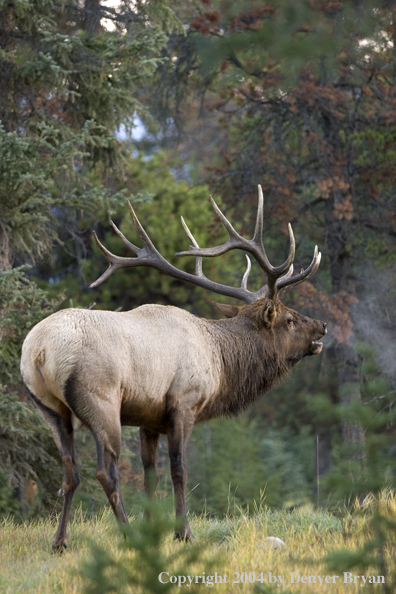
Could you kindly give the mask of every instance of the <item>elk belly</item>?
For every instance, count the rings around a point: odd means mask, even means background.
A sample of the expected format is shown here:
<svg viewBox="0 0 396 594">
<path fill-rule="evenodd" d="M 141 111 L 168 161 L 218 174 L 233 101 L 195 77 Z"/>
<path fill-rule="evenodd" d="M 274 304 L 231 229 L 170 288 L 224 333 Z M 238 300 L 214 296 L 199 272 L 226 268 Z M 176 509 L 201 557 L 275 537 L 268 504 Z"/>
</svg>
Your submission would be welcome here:
<svg viewBox="0 0 396 594">
<path fill-rule="evenodd" d="M 165 426 L 164 422 L 165 412 L 165 400 L 158 402 L 146 402 L 136 399 L 131 399 L 129 400 L 124 400 L 121 405 L 120 417 L 122 425 L 133 426 L 139 427 L 144 426 L 160 432 L 165 432 Z"/>
</svg>

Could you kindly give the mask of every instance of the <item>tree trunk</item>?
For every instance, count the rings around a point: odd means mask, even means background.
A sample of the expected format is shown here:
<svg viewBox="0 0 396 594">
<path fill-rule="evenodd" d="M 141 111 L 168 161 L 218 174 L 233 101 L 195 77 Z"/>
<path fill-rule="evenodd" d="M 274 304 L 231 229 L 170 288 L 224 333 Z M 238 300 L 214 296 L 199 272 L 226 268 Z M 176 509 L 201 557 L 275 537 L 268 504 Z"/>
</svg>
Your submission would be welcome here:
<svg viewBox="0 0 396 594">
<path fill-rule="evenodd" d="M 356 402 L 361 402 L 360 381 L 360 359 L 355 349 L 352 345 L 338 343 L 335 348 L 338 371 L 340 402 L 346 405 Z M 363 429 L 360 424 L 347 422 L 343 419 L 342 424 L 342 438 L 343 442 L 357 443 L 364 442 L 365 438 Z"/>
<path fill-rule="evenodd" d="M 0 221 L 0 270 L 4 270 L 3 271 L 11 269 L 11 254 L 8 234 L 2 229 L 1 224 L 1 219 Z"/>
<path fill-rule="evenodd" d="M 12 35 L 14 24 L 13 9 L 10 3 L 10 5 L 0 11 L 0 49 L 4 52 L 0 58 L 0 121 L 6 131 L 10 131 L 10 120 L 8 106 L 12 92 L 14 71 L 16 67 L 14 58 L 11 53 L 15 48 L 15 41 Z"/>
<path fill-rule="evenodd" d="M 100 4 L 100 0 L 85 0 L 84 9 L 85 13 L 84 24 L 84 28 L 88 35 L 94 35 L 100 32 L 101 28 L 100 22 L 101 18 Z"/>
<path fill-rule="evenodd" d="M 345 218 L 338 219 L 335 215 L 334 205 L 343 198 L 333 191 L 326 203 L 326 246 L 330 261 L 330 269 L 333 293 L 337 294 L 341 291 L 345 291 L 348 295 L 355 296 L 356 291 L 349 250 L 350 236 L 350 221 Z M 360 379 L 360 359 L 355 347 L 356 340 L 352 325 L 350 331 L 343 336 L 343 341 L 338 340 L 335 345 L 335 353 L 337 368 L 340 400 L 342 404 L 348 405 L 354 402 L 361 402 Z M 342 438 L 344 443 L 362 444 L 365 439 L 363 429 L 360 424 L 342 420 Z"/>
<path fill-rule="evenodd" d="M 331 471 L 331 455 L 332 451 L 331 444 L 331 429 L 327 428 L 320 428 L 314 437 L 315 457 L 315 465 L 314 496 L 318 506 L 320 503 L 320 479 Z"/>
</svg>

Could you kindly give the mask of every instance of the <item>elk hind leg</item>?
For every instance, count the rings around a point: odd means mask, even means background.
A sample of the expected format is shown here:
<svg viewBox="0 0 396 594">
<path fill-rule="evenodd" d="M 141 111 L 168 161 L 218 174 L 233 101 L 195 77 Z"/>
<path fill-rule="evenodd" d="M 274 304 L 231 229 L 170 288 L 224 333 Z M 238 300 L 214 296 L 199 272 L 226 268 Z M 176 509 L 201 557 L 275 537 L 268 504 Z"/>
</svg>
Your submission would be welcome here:
<svg viewBox="0 0 396 594">
<path fill-rule="evenodd" d="M 105 428 L 97 430 L 91 429 L 96 441 L 98 462 L 96 477 L 101 484 L 103 489 L 107 496 L 116 517 L 123 523 L 128 523 L 128 519 L 125 510 L 120 490 L 117 466 L 121 448 L 121 428 L 119 419 L 117 417 L 112 424 L 108 423 Z"/>
<path fill-rule="evenodd" d="M 79 478 L 78 469 L 75 460 L 74 450 L 73 427 L 70 419 L 65 420 L 61 419 L 59 424 L 60 428 L 60 437 L 62 449 L 63 474 L 62 491 L 64 498 L 63 506 L 60 518 L 58 529 L 54 537 L 52 547 L 54 551 L 65 549 L 67 545 L 66 528 L 75 491 L 79 483 Z"/>
<path fill-rule="evenodd" d="M 67 381 L 65 387 L 65 397 L 68 404 L 78 419 L 89 428 L 95 439 L 97 450 L 97 458 L 98 462 L 96 476 L 107 496 L 116 517 L 123 523 L 127 523 L 127 517 L 124 507 L 119 486 L 119 480 L 117 466 L 121 448 L 121 435 L 120 412 L 117 402 L 118 398 L 116 393 L 92 392 L 84 382 L 84 375 L 80 376 L 76 371 Z M 84 393 L 84 398 L 79 397 Z"/>
<path fill-rule="evenodd" d="M 74 493 L 79 483 L 79 476 L 74 453 L 74 433 L 69 411 L 65 408 L 65 416 L 63 417 L 46 406 L 29 391 L 29 394 L 39 410 L 44 420 L 50 428 L 57 446 L 62 456 L 63 468 L 63 478 L 61 491 L 64 497 L 58 528 L 53 540 L 52 547 L 53 551 L 63 551 L 67 546 L 67 537 L 66 530 Z"/>
</svg>

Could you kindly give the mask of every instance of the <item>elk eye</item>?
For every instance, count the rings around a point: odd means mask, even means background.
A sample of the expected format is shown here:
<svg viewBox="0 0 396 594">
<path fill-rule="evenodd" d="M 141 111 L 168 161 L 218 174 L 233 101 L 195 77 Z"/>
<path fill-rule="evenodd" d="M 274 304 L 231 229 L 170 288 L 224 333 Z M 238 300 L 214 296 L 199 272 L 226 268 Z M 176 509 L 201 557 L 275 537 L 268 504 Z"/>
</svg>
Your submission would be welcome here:
<svg viewBox="0 0 396 594">
<path fill-rule="evenodd" d="M 293 326 L 294 324 L 294 320 L 293 318 L 289 318 L 288 320 L 287 318 L 287 322 L 289 326 Z"/>
</svg>

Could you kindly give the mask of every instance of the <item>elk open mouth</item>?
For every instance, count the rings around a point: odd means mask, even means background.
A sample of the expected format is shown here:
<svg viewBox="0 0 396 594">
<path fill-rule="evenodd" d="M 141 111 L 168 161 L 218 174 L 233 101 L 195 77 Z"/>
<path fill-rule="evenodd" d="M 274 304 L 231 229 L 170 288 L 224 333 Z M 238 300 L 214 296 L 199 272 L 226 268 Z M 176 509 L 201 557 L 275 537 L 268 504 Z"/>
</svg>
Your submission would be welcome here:
<svg viewBox="0 0 396 594">
<path fill-rule="evenodd" d="M 322 351 L 323 345 L 323 343 L 316 341 L 312 341 L 309 348 L 310 354 L 314 355 L 318 354 Z"/>
<path fill-rule="evenodd" d="M 312 340 L 309 347 L 309 352 L 311 355 L 315 355 L 320 353 L 321 352 L 324 344 L 316 340 Z M 324 322 L 323 327 L 323 331 L 319 334 L 318 338 L 320 338 L 323 336 L 327 334 L 327 326 Z"/>
</svg>

